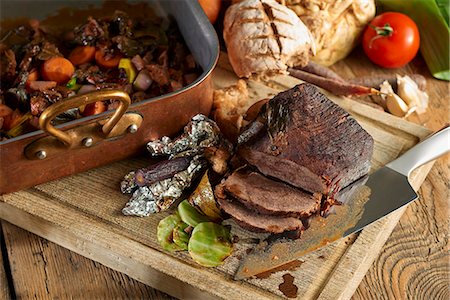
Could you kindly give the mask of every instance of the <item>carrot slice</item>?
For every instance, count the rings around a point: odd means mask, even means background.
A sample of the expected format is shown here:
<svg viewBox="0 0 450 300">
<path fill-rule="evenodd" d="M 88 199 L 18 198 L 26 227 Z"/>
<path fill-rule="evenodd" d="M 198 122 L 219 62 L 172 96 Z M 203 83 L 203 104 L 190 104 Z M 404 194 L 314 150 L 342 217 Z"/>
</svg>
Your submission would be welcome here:
<svg viewBox="0 0 450 300">
<path fill-rule="evenodd" d="M 120 60 L 122 56 L 123 55 L 114 53 L 115 54 L 107 54 L 102 50 L 97 50 L 95 54 L 95 60 L 98 65 L 104 68 L 109 68 L 107 69 L 116 68 L 119 64 Z"/>
<path fill-rule="evenodd" d="M 27 78 L 27 82 L 36 81 L 39 79 L 39 74 L 38 70 L 34 69 L 30 71 L 28 76 Z"/>
<path fill-rule="evenodd" d="M 75 70 L 74 66 L 69 60 L 62 57 L 54 57 L 44 62 L 41 68 L 41 74 L 43 78 L 47 81 L 54 81 L 60 84 L 66 83 L 72 76 Z"/>
<path fill-rule="evenodd" d="M 107 110 L 107 108 L 106 104 L 102 101 L 98 101 L 93 103 L 88 104 L 82 109 L 81 114 L 81 115 L 85 117 L 88 116 L 99 114 Z"/>
<path fill-rule="evenodd" d="M 78 46 L 69 54 L 68 58 L 72 63 L 72 64 L 76 66 L 87 63 L 93 60 L 96 52 L 96 48 L 92 46 Z"/>
<path fill-rule="evenodd" d="M 1 127 L 2 131 L 8 131 L 12 128 L 18 124 L 23 115 L 22 114 L 18 109 L 14 110 L 14 111 L 5 105 L 1 105 L 0 110 L 1 116 L 3 119 L 3 123 Z"/>
<path fill-rule="evenodd" d="M 0 117 L 5 117 L 11 115 L 13 112 L 13 110 L 8 106 L 4 104 L 0 104 Z"/>
<path fill-rule="evenodd" d="M 27 78 L 27 82 L 26 80 L 25 86 L 28 92 L 30 92 L 30 88 L 31 82 L 39 80 L 39 74 L 38 70 L 34 69 L 32 69 L 29 73 L 28 77 Z"/>
</svg>

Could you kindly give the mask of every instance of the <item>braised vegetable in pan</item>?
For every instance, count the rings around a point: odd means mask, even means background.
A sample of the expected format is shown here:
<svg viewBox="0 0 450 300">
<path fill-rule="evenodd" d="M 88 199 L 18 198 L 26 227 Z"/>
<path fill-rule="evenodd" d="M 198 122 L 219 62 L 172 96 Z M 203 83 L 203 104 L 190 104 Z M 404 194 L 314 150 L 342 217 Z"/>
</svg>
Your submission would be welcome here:
<svg viewBox="0 0 450 300">
<path fill-rule="evenodd" d="M 2 33 L 0 43 L 1 72 L 0 101 L 0 124 L 1 140 L 17 136 L 24 133 L 38 129 L 38 117 L 48 106 L 67 97 L 105 88 L 120 89 L 130 94 L 133 102 L 139 101 L 178 90 L 191 83 L 198 77 L 200 70 L 185 44 L 175 22 L 155 18 L 141 19 L 131 18 L 123 11 L 116 11 L 113 15 L 100 18 L 88 17 L 83 24 L 62 33 L 44 25 L 36 20 L 31 20 L 26 24 Z M 61 123 L 81 117 L 97 114 L 117 107 L 118 103 L 111 101 L 94 103 L 67 111 L 56 118 L 55 122 Z"/>
</svg>

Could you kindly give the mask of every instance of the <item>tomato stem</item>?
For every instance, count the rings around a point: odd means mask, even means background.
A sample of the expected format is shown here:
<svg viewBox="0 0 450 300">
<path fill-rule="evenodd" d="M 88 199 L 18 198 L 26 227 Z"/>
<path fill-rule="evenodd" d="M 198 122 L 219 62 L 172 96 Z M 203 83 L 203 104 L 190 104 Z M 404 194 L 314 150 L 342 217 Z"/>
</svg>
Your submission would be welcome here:
<svg viewBox="0 0 450 300">
<path fill-rule="evenodd" d="M 376 36 L 375 36 L 370 40 L 369 44 L 369 48 L 372 48 L 373 41 L 380 38 L 385 37 L 391 37 L 394 31 L 392 27 L 391 27 L 389 23 L 387 23 L 382 27 L 380 27 L 369 24 L 370 27 L 376 32 Z"/>
</svg>

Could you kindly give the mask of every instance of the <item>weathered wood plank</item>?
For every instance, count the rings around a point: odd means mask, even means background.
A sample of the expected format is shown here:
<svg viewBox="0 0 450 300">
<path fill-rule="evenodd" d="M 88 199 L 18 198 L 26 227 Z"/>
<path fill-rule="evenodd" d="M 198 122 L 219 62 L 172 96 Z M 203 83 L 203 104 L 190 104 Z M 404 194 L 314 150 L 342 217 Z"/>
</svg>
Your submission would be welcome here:
<svg viewBox="0 0 450 300">
<path fill-rule="evenodd" d="M 174 299 L 166 294 L 162 293 L 123 274 L 61 247 L 49 241 L 17 227 L 7 222 L 3 222 L 3 229 L 9 254 L 16 295 L 18 298 L 27 299 L 35 298 L 40 299 L 70 298 L 77 299 L 83 299 L 88 295 L 105 299 L 111 298 L 136 299 Z"/>
<path fill-rule="evenodd" d="M 7 276 L 5 269 L 5 261 L 7 253 L 3 253 L 3 246 L 0 251 L 0 299 L 10 299 L 12 295 L 11 296 L 11 292 L 9 288 Z M 0 221 L 0 240 L 3 240 L 3 231 L 2 233 L 3 222 Z"/>
</svg>

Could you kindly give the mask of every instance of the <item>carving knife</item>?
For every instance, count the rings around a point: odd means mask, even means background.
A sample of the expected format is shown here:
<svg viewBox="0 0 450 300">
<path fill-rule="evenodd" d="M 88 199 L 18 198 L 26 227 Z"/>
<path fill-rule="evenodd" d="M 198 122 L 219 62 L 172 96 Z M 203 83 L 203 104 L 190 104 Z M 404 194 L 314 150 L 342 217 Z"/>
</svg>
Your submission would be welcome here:
<svg viewBox="0 0 450 300">
<path fill-rule="evenodd" d="M 450 127 L 446 126 L 409 150 L 403 155 L 376 171 L 364 180 L 349 187 L 342 194 L 343 198 L 337 199 L 346 203 L 340 206 L 335 206 L 335 213 L 330 215 L 326 218 L 318 217 L 313 217 L 309 228 L 305 230 L 298 240 L 282 240 L 270 243 L 265 247 L 261 247 L 244 257 L 235 275 L 236 280 L 244 279 L 283 265 L 321 247 L 348 235 L 359 231 L 368 225 L 382 218 L 418 198 L 418 196 L 410 184 L 408 178 L 411 172 L 418 167 L 439 157 L 450 151 Z"/>
</svg>

